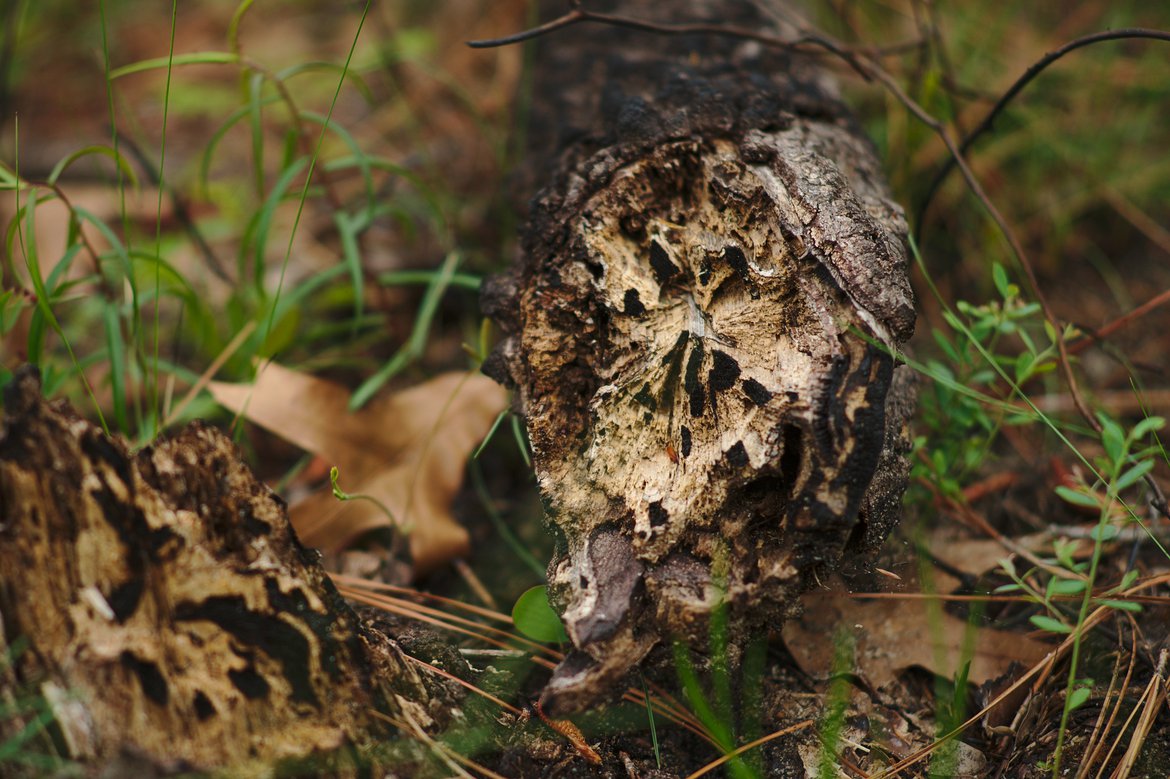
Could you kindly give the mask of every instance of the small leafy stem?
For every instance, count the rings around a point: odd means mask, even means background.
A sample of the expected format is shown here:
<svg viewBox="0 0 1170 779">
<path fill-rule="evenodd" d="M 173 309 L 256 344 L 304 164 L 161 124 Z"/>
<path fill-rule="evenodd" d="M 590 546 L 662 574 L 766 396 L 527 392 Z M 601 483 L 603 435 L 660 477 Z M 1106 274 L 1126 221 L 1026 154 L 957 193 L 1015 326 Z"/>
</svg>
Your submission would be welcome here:
<svg viewBox="0 0 1170 779">
<path fill-rule="evenodd" d="M 408 524 L 399 523 L 394 514 L 382 501 L 370 495 L 361 493 L 351 494 L 346 492 L 340 488 L 338 483 L 339 471 L 335 465 L 330 471 L 330 482 L 333 496 L 341 502 L 360 500 L 365 500 L 372 503 L 389 518 L 392 524 L 404 534 L 409 534 L 413 528 Z"/>
<path fill-rule="evenodd" d="M 1143 447 L 1142 442 L 1164 427 L 1166 421 L 1160 417 L 1147 417 L 1136 424 L 1127 435 L 1120 424 L 1099 412 L 1100 435 L 1105 454 L 1101 466 L 1101 473 L 1107 476 L 1103 483 L 1093 487 L 1104 487 L 1105 499 L 1093 504 L 1099 506 L 1099 516 L 1093 537 L 1093 550 L 1089 565 L 1088 578 L 1083 590 L 1077 620 L 1078 625 L 1085 625 L 1093 601 L 1092 586 L 1096 579 L 1104 542 L 1116 535 L 1117 529 L 1111 521 L 1113 505 L 1120 501 L 1120 493 L 1144 478 L 1154 466 L 1154 454 L 1163 451 L 1159 442 Z M 1053 777 L 1059 776 L 1064 741 L 1070 712 L 1088 697 L 1088 690 L 1083 686 L 1077 689 L 1077 672 L 1083 631 L 1077 630 L 1074 635 L 1064 704 L 1053 763 Z M 1075 490 L 1064 487 L 1057 487 L 1058 494 L 1067 501 L 1081 505 L 1089 505 L 1087 501 L 1096 497 L 1094 488 Z M 1115 607 L 1121 606 L 1116 602 L 1106 602 Z M 1126 511 L 1132 515 L 1132 510 L 1126 506 Z M 1131 608 L 1138 604 L 1125 604 Z"/>
</svg>

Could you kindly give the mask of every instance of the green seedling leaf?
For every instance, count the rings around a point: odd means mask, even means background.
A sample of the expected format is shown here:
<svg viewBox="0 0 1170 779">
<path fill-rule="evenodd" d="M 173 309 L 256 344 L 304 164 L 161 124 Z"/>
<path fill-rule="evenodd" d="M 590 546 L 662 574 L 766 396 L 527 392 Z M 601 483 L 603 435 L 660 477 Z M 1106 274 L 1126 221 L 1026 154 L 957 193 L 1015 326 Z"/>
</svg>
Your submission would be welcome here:
<svg viewBox="0 0 1170 779">
<path fill-rule="evenodd" d="M 1091 689 L 1087 687 L 1077 687 L 1070 693 L 1066 708 L 1070 711 L 1074 710 L 1084 704 L 1089 698 L 1091 694 Z"/>
<path fill-rule="evenodd" d="M 1030 354 L 1026 352 L 1022 352 L 1016 358 L 1013 366 L 1014 370 L 1015 379 L 1017 383 L 1022 383 L 1031 377 L 1036 359 Z"/>
<path fill-rule="evenodd" d="M 1006 299 L 1014 296 L 1014 291 L 1011 284 L 1004 267 L 998 262 L 994 262 L 992 266 L 992 275 L 994 283 L 1001 296 Z"/>
<path fill-rule="evenodd" d="M 1132 467 L 1119 477 L 1114 486 L 1115 491 L 1119 492 L 1126 489 L 1134 484 L 1152 470 L 1155 464 L 1153 460 L 1145 460 Z"/>
<path fill-rule="evenodd" d="M 1101 524 L 1090 530 L 1090 537 L 1097 541 L 1104 542 L 1110 541 L 1120 533 L 1119 529 L 1113 525 L 1109 524 Z"/>
<path fill-rule="evenodd" d="M 1073 556 L 1077 547 L 1076 542 L 1066 538 L 1056 538 L 1053 542 L 1053 551 L 1056 558 L 1063 567 L 1069 570 L 1074 570 L 1077 564 Z"/>
<path fill-rule="evenodd" d="M 1039 629 L 1054 633 L 1063 634 L 1072 634 L 1072 628 L 1056 619 L 1045 615 L 1034 615 L 1030 618 L 1030 622 Z"/>
<path fill-rule="evenodd" d="M 1102 599 L 1097 602 L 1103 605 L 1117 610 L 1135 613 L 1142 611 L 1142 604 L 1130 601 L 1111 599 Z"/>
<path fill-rule="evenodd" d="M 932 336 L 939 347 L 950 361 L 957 363 L 961 360 L 957 350 L 950 340 L 942 330 L 936 328 L 932 330 Z"/>
<path fill-rule="evenodd" d="M 129 430 L 129 417 L 127 403 L 127 390 L 125 380 L 126 369 L 125 348 L 123 343 L 120 317 L 114 304 L 106 303 L 102 310 L 109 366 L 109 373 L 115 420 L 119 430 Z"/>
<path fill-rule="evenodd" d="M 660 747 L 656 728 L 655 724 L 653 708 L 649 690 L 643 677 L 642 685 L 644 696 L 644 700 L 652 741 L 657 768 L 661 770 L 662 766 Z"/>
<path fill-rule="evenodd" d="M 445 258 L 423 296 L 410 338 L 395 354 L 387 364 L 364 382 L 355 390 L 350 401 L 350 410 L 355 411 L 359 409 L 387 382 L 421 355 L 425 349 L 430 330 L 440 302 L 447 289 L 461 259 L 457 252 L 451 252 Z"/>
<path fill-rule="evenodd" d="M 1064 579 L 1054 578 L 1049 581 L 1047 588 L 1048 597 L 1057 596 L 1068 596 L 1083 593 L 1086 587 L 1086 581 L 1078 579 Z"/>
<path fill-rule="evenodd" d="M 1100 502 L 1096 495 L 1072 489 L 1062 485 L 1055 488 L 1056 494 L 1062 499 L 1071 504 L 1084 507 L 1097 509 L 1100 508 Z"/>
<path fill-rule="evenodd" d="M 1164 428 L 1166 420 L 1162 417 L 1156 416 L 1152 416 L 1141 420 L 1135 425 L 1130 434 L 1130 440 L 1139 440 L 1144 438 L 1149 434 Z"/>
<path fill-rule="evenodd" d="M 569 641 L 559 617 L 548 602 L 547 586 L 540 585 L 531 588 L 523 593 L 517 600 L 512 611 L 513 622 L 518 630 L 527 637 L 537 641 L 548 643 L 563 643 Z"/>
<path fill-rule="evenodd" d="M 509 409 L 503 409 L 497 416 L 483 440 L 473 454 L 471 459 L 477 459 L 481 453 L 491 440 L 503 420 L 509 412 Z"/>
<path fill-rule="evenodd" d="M 259 285 L 263 281 L 266 262 L 266 249 L 276 209 L 288 194 L 293 181 L 304 169 L 309 161 L 305 158 L 301 158 L 285 169 L 272 188 L 256 217 L 254 236 L 254 255 L 253 282 Z"/>
<path fill-rule="evenodd" d="M 1032 302 L 1019 307 L 1015 313 L 1015 318 L 1027 318 L 1033 316 L 1041 311 L 1041 307 L 1038 303 Z"/>
<path fill-rule="evenodd" d="M 1098 414 L 1098 418 L 1102 425 L 1101 440 L 1107 456 L 1111 462 L 1118 463 L 1124 459 L 1126 448 L 1126 442 L 1123 430 L 1116 422 L 1102 414 Z"/>
</svg>

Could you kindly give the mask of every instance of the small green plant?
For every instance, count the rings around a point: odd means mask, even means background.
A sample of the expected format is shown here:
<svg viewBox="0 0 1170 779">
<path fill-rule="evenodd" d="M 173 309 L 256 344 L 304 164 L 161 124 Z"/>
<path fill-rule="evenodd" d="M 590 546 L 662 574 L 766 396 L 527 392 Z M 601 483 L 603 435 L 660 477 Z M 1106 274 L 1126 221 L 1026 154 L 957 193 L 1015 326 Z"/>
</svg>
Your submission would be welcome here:
<svg viewBox="0 0 1170 779">
<path fill-rule="evenodd" d="M 403 534 L 409 534 L 411 529 L 410 525 L 400 525 L 394 514 L 385 503 L 373 496 L 361 493 L 350 494 L 341 489 L 338 483 L 339 469 L 335 466 L 330 468 L 330 481 L 332 494 L 334 498 L 342 502 L 358 500 L 368 501 L 376 506 L 390 521 L 391 525 Z"/>
<path fill-rule="evenodd" d="M 916 482 L 928 484 L 946 497 L 959 498 L 965 480 L 987 460 L 1001 426 L 1033 423 L 1035 415 L 1011 402 L 1021 400 L 1017 388 L 1056 369 L 1055 331 L 1044 321 L 1039 304 L 1024 300 L 1018 286 L 1010 281 L 1003 266 L 995 262 L 991 274 L 1000 299 L 977 305 L 959 300 L 954 310 L 944 309 L 942 315 L 949 331 L 938 327 L 930 331 L 940 356 L 920 363 L 910 362 L 930 381 L 920 394 L 921 420 L 926 433 L 917 436 L 911 475 Z"/>
<path fill-rule="evenodd" d="M 855 668 L 855 660 L 854 655 L 855 645 L 852 633 L 842 627 L 835 637 L 831 680 L 826 697 L 825 710 L 820 725 L 820 754 L 818 764 L 818 779 L 835 779 L 838 775 L 838 749 L 841 742 L 848 702 L 852 685 L 849 676 Z"/>
<path fill-rule="evenodd" d="M 1072 637 L 1072 649 L 1057 743 L 1052 762 L 1053 776 L 1058 777 L 1070 713 L 1091 698 L 1094 680 L 1078 676 L 1082 637 L 1092 605 L 1137 612 L 1140 604 L 1114 597 L 1134 583 L 1136 572 L 1128 573 L 1123 581 L 1102 593 L 1095 592 L 1104 544 L 1118 535 L 1121 525 L 1142 523 L 1120 494 L 1148 477 L 1158 458 L 1166 460 L 1166 451 L 1155 435 L 1164 425 L 1164 419 L 1150 416 L 1137 423 L 1129 433 L 1116 421 L 1100 411 L 1095 419 L 1103 454 L 1090 462 L 1073 443 L 1069 435 L 1085 432 L 1070 426 L 1061 426 L 1038 410 L 1022 389 L 1033 378 L 1052 372 L 1058 361 L 1057 338 L 1068 341 L 1077 334 L 1071 325 L 1059 334 L 1043 315 L 1039 305 L 1023 301 L 1019 288 L 1010 282 L 1002 266 L 994 264 L 992 276 L 1001 300 L 977 307 L 961 301 L 952 310 L 943 303 L 943 318 L 955 335 L 948 336 L 936 330 L 933 334 L 949 365 L 937 360 L 911 364 L 932 380 L 933 395 L 928 395 L 926 418 L 932 420 L 931 455 L 919 453 L 914 475 L 948 497 L 961 499 L 961 482 L 946 469 L 952 461 L 972 468 L 983 460 L 1000 425 L 1040 422 L 1078 458 L 1091 477 L 1075 487 L 1059 486 L 1055 491 L 1067 503 L 1098 511 L 1098 522 L 1091 532 L 1093 550 L 1088 560 L 1074 560 L 1073 545 L 1068 539 L 1056 539 L 1053 557 L 1021 574 L 1010 559 L 1000 564 L 1013 583 L 1000 588 L 999 592 L 1021 592 L 1046 610 L 1030 619 L 1041 630 Z M 967 440 L 941 423 L 953 412 L 977 433 Z M 1006 337 L 1015 340 L 1015 349 L 1003 349 Z M 922 268 L 921 257 L 912 242 L 912 249 Z M 1165 556 L 1167 551 L 1153 539 Z"/>
<path fill-rule="evenodd" d="M 1104 544 L 1118 533 L 1115 506 L 1124 508 L 1123 519 L 1146 529 L 1142 521 L 1120 494 L 1147 476 L 1154 466 L 1155 458 L 1166 459 L 1166 451 L 1155 434 L 1165 426 L 1164 418 L 1152 416 L 1142 419 L 1128 432 L 1118 423 L 1102 412 L 1097 412 L 1103 453 L 1096 461 L 1096 479 L 1073 489 L 1061 486 L 1056 489 L 1062 498 L 1077 505 L 1093 506 L 1099 509 L 1098 521 L 1093 533 L 1093 549 L 1085 576 L 1073 634 L 1073 644 L 1059 735 L 1053 759 L 1053 777 L 1059 776 L 1069 717 L 1072 711 L 1087 700 L 1091 692 L 1091 681 L 1077 678 L 1083 630 L 1091 607 L 1096 600 L 1093 590 L 1096 585 Z M 1140 604 L 1106 598 L 1099 602 L 1111 608 L 1133 611 L 1140 611 Z M 1170 556 L 1158 541 L 1154 539 L 1164 555 Z"/>
<path fill-rule="evenodd" d="M 693 711 L 715 743 L 726 755 L 734 751 L 738 744 L 757 740 L 761 732 L 761 686 L 767 647 L 766 636 L 755 637 L 745 649 L 739 676 L 740 704 L 734 706 L 732 691 L 733 681 L 729 659 L 729 627 L 730 609 L 727 600 L 727 579 L 729 562 L 724 548 L 712 563 L 712 585 L 715 589 L 716 604 L 712 609 L 708 628 L 710 659 L 709 691 L 704 686 L 692 659 L 691 651 L 683 641 L 675 641 L 672 646 L 675 666 L 683 692 Z M 749 779 L 763 775 L 758 749 L 745 754 L 738 755 L 727 762 L 727 772 L 736 779 Z"/>
</svg>

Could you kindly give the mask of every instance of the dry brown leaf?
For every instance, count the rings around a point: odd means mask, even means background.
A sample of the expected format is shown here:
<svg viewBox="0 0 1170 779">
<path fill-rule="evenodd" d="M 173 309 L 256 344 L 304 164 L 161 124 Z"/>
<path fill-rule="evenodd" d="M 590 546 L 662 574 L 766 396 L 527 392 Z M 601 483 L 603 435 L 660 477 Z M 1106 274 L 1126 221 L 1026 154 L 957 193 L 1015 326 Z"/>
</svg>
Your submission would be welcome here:
<svg viewBox="0 0 1170 779">
<path fill-rule="evenodd" d="M 416 571 L 424 572 L 468 552 L 469 534 L 450 514 L 450 504 L 461 483 L 466 460 L 507 404 L 507 391 L 478 373 L 448 373 L 400 392 L 376 398 L 356 413 L 349 412 L 350 392 L 340 385 L 269 363 L 251 385 L 213 382 L 208 386 L 215 399 L 227 408 L 304 449 L 317 454 L 339 469 L 338 485 L 347 493 L 373 497 L 388 508 L 399 526 L 409 528 L 410 548 Z M 303 543 L 329 551 L 339 550 L 367 531 L 393 526 L 391 518 L 371 500 L 337 501 L 328 486 L 289 509 L 292 521 Z"/>
<path fill-rule="evenodd" d="M 825 677 L 831 672 L 838 632 L 843 629 L 851 633 L 855 642 L 854 670 L 879 689 L 894 680 L 900 671 L 916 664 L 940 676 L 951 678 L 959 671 L 967 627 L 966 622 L 943 611 L 940 619 L 930 614 L 922 599 L 892 599 L 862 600 L 852 597 L 837 580 L 832 589 L 815 591 L 805 596 L 803 617 L 786 623 L 783 633 L 786 644 L 802 670 L 813 676 Z M 1050 646 L 1017 633 L 981 627 L 976 633 L 968 680 L 975 685 L 1004 675 L 1013 661 L 1031 666 L 1051 650 Z"/>
</svg>

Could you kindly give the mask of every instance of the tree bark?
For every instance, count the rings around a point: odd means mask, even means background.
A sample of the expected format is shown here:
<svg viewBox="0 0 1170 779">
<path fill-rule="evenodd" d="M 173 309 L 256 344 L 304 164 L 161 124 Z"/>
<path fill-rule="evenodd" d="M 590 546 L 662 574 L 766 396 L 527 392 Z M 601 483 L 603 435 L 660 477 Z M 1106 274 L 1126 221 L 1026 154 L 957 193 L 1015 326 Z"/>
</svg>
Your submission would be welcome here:
<svg viewBox="0 0 1170 779">
<path fill-rule="evenodd" d="M 99 765 L 132 758 L 161 771 L 269 768 L 281 761 L 346 747 L 359 748 L 392 734 L 384 716 L 401 718 L 406 707 L 415 722 L 430 723 L 432 692 L 390 639 L 360 620 L 343 601 L 318 562 L 318 554 L 301 546 L 290 528 L 284 503 L 252 475 L 229 438 L 201 423 L 131 455 L 124 441 L 108 436 L 63 406 L 44 402 L 35 370 L 22 369 L 7 391 L 0 441 L 0 606 L 4 637 L 27 641 L 5 686 L 34 686 L 50 704 L 68 757 Z M 3 726 L 19 729 L 21 722 L 7 719 Z"/>
<path fill-rule="evenodd" d="M 910 376 L 891 356 L 912 335 L 915 313 L 903 244 L 906 228 L 901 209 L 892 202 L 872 147 L 835 95 L 830 80 L 808 59 L 731 36 L 666 37 L 609 27 L 579 26 L 544 38 L 537 61 L 533 158 L 548 184 L 533 200 L 520 263 L 486 290 L 484 304 L 505 335 L 486 371 L 517 389 L 550 521 L 562 542 L 549 568 L 550 591 L 576 649 L 555 672 L 543 699 L 550 712 L 581 709 L 604 695 L 658 644 L 680 638 L 708 648 L 712 614 L 728 609 L 732 648 L 793 612 L 799 595 L 843 560 L 876 548 L 896 521 L 906 481 L 907 421 L 914 398 Z M 753 3 L 626 1 L 607 10 L 662 22 L 703 21 L 784 32 Z"/>
</svg>

